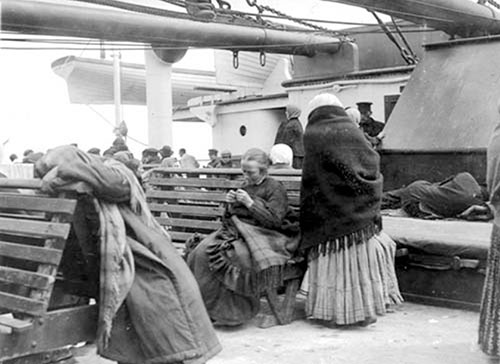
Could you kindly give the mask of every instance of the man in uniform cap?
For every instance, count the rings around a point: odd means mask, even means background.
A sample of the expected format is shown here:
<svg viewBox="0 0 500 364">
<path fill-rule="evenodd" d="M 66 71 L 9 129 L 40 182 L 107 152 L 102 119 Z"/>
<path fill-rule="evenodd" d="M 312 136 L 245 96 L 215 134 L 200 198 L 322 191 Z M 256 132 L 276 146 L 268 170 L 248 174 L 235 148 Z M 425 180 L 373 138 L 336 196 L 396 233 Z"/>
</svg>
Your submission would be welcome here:
<svg viewBox="0 0 500 364">
<path fill-rule="evenodd" d="M 359 111 L 361 115 L 361 121 L 359 125 L 362 130 L 370 137 L 376 137 L 383 129 L 385 125 L 384 123 L 375 120 L 371 117 L 372 113 L 371 108 L 372 102 L 358 102 L 357 105 Z"/>
</svg>

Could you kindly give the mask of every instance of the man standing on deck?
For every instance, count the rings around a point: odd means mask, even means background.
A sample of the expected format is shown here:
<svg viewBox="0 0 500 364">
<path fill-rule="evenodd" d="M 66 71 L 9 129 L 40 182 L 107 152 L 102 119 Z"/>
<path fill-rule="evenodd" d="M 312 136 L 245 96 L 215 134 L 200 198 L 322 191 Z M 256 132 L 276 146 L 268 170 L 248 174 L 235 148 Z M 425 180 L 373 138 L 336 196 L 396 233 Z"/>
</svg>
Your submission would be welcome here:
<svg viewBox="0 0 500 364">
<path fill-rule="evenodd" d="M 372 102 L 358 102 L 357 104 L 359 112 L 361 113 L 361 121 L 359 125 L 362 130 L 370 137 L 377 137 L 384 128 L 385 124 L 379 121 L 374 120 L 371 116 L 372 114 L 371 108 Z"/>
</svg>

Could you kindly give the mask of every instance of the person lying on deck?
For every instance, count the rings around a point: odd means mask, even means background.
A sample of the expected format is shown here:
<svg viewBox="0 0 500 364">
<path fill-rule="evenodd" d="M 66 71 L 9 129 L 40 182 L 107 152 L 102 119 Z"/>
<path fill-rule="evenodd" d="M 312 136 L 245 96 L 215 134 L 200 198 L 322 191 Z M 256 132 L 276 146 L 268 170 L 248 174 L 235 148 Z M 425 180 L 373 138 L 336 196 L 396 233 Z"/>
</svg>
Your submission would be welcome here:
<svg viewBox="0 0 500 364">
<path fill-rule="evenodd" d="M 488 198 L 485 189 L 481 187 L 471 174 L 463 172 L 448 178 L 443 181 L 437 183 L 433 183 L 422 180 L 416 181 L 403 188 L 386 192 L 382 196 L 382 209 L 401 209 L 406 213 L 412 217 L 423 218 L 447 218 L 460 217 L 460 214 L 473 205 L 482 205 Z"/>
<path fill-rule="evenodd" d="M 239 325 L 253 318 L 259 312 L 260 294 L 265 287 L 279 286 L 282 281 L 283 268 L 295 251 L 298 243 L 298 219 L 292 222 L 285 186 L 267 175 L 269 160 L 267 154 L 259 149 L 249 149 L 242 158 L 242 169 L 245 179 L 240 189 L 230 191 L 226 196 L 227 205 L 221 228 L 207 237 L 187 255 L 187 261 L 199 285 L 205 305 L 214 324 L 232 326 Z"/>
</svg>

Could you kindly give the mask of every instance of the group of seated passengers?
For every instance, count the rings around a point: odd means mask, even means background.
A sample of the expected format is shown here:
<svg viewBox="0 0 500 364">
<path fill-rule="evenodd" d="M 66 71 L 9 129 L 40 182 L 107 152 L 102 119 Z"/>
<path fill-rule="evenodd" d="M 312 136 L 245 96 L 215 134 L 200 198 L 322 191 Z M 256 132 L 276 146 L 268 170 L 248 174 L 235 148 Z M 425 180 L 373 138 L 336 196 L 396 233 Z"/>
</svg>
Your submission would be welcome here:
<svg viewBox="0 0 500 364">
<path fill-rule="evenodd" d="M 376 321 L 376 317 L 385 313 L 388 306 L 402 302 L 394 269 L 395 242 L 380 230 L 380 205 L 382 186 L 378 155 L 366 141 L 363 134 L 348 117 L 338 99 L 332 95 L 320 95 L 313 100 L 304 142 L 307 153 L 303 168 L 300 211 L 300 216 L 296 216 L 288 204 L 287 191 L 281 183 L 268 175 L 270 158 L 277 168 L 290 168 L 290 153 L 285 147 L 275 146 L 269 156 L 261 149 L 250 149 L 243 155 L 241 167 L 245 180 L 243 186 L 226 194 L 226 206 L 221 228 L 209 235 L 187 254 L 187 262 L 199 286 L 205 306 L 212 321 L 220 325 L 239 325 L 254 317 L 259 309 L 261 290 L 279 286 L 283 279 L 284 267 L 291 257 L 298 252 L 307 257 L 308 269 L 302 287 L 307 291 L 306 314 L 310 318 L 337 325 L 367 325 Z M 335 139 L 343 148 L 335 148 Z"/>
</svg>

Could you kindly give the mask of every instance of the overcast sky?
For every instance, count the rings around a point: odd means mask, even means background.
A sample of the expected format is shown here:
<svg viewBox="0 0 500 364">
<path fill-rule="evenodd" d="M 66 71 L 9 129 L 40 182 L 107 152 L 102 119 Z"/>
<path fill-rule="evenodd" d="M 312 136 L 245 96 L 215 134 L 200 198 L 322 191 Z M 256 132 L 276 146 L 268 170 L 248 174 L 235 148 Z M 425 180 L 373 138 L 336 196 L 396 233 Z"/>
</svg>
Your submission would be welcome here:
<svg viewBox="0 0 500 364">
<path fill-rule="evenodd" d="M 93 107 L 103 116 L 98 115 L 87 106 L 70 104 L 64 80 L 52 72 L 50 65 L 56 59 L 70 55 L 98 58 L 98 52 L 86 50 L 11 50 L 1 49 L 5 47 L 22 46 L 22 43 L 0 41 L 0 145 L 8 139 L 3 156 L 13 153 L 20 155 L 27 148 L 42 151 L 57 145 L 75 142 L 84 150 L 92 147 L 107 148 L 113 139 L 112 128 L 109 122 L 113 123 L 114 111 L 112 106 Z M 372 17 L 366 10 L 324 1 L 312 0 L 258 0 L 259 3 L 272 6 L 293 16 L 346 21 L 373 22 Z M 174 128 L 174 149 L 185 147 L 199 158 L 206 158 L 206 151 L 211 145 L 210 127 L 208 125 L 175 123 Z M 124 117 L 129 127 L 129 134 L 139 141 L 147 142 L 147 116 L 145 107 L 126 106 L 124 110 Z M 212 51 L 200 51 L 192 50 L 175 66 L 197 69 L 213 70 Z M 126 51 L 121 53 L 125 61 L 143 62 L 143 51 Z M 244 0 L 229 0 L 233 8 L 245 11 L 252 11 Z M 130 146 L 137 155 L 145 147 L 139 143 L 130 141 Z M 135 0 L 135 2 L 149 5 L 163 2 L 156 0 Z M 11 35 L 3 34 L 4 38 Z"/>
</svg>

